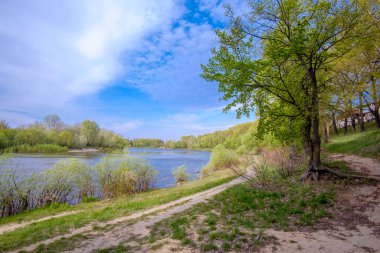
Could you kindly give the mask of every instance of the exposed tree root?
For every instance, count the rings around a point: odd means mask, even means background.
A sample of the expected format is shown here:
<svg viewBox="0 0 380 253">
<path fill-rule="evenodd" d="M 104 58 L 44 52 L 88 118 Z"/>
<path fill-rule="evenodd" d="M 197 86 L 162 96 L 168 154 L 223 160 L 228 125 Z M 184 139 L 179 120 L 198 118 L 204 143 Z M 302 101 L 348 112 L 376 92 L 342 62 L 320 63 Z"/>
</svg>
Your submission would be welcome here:
<svg viewBox="0 0 380 253">
<path fill-rule="evenodd" d="M 310 178 L 313 181 L 317 181 L 321 175 L 326 174 L 332 174 L 340 178 L 362 179 L 365 179 L 372 180 L 380 182 L 380 178 L 375 176 L 365 175 L 360 175 L 348 174 L 337 171 L 324 166 L 322 166 L 318 169 L 316 169 L 312 168 L 303 174 L 300 180 L 305 181 Z"/>
</svg>

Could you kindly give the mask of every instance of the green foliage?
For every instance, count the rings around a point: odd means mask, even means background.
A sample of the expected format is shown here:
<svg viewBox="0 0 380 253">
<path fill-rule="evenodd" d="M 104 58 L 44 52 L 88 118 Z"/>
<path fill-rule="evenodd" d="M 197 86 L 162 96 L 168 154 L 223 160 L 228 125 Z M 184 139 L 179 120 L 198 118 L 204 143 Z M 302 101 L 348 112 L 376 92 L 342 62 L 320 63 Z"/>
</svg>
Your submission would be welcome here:
<svg viewBox="0 0 380 253">
<path fill-rule="evenodd" d="M 68 147 L 72 147 L 74 143 L 74 135 L 70 132 L 67 130 L 63 130 L 58 136 L 58 140 L 59 145 Z"/>
<path fill-rule="evenodd" d="M 54 144 L 37 144 L 33 146 L 25 144 L 21 145 L 18 145 L 11 147 L 3 149 L 5 153 L 63 153 L 68 151 L 68 147 L 64 147 Z"/>
<path fill-rule="evenodd" d="M 227 149 L 222 145 L 218 145 L 212 151 L 209 163 L 202 169 L 202 176 L 206 176 L 210 174 L 213 171 L 221 170 L 236 167 L 239 163 L 238 155 L 233 150 L 229 150 Z"/>
<path fill-rule="evenodd" d="M 109 155 L 101 159 L 103 160 L 96 165 L 100 185 L 103 197 L 108 198 L 116 197 L 121 195 L 130 194 L 141 191 L 146 191 L 152 187 L 155 177 L 156 172 L 142 160 L 137 158 L 126 156 L 122 157 L 118 156 Z"/>
<path fill-rule="evenodd" d="M 316 169 L 320 168 L 320 146 L 319 123 L 322 112 L 323 96 L 332 91 L 333 82 L 331 77 L 336 73 L 332 69 L 334 65 L 358 43 L 367 36 L 360 24 L 374 27 L 374 23 L 362 22 L 359 3 L 355 1 L 333 1 L 327 0 L 317 1 L 285 0 L 278 1 L 272 0 L 263 1 L 249 1 L 248 8 L 245 15 L 236 16 L 230 4 L 226 8 L 226 15 L 230 23 L 224 30 L 217 30 L 218 44 L 216 48 L 212 49 L 212 55 L 207 65 L 202 65 L 203 72 L 202 77 L 208 81 L 218 83 L 218 89 L 223 95 L 222 99 L 228 102 L 225 112 L 236 108 L 237 117 L 244 115 L 249 116 L 254 111 L 260 117 L 257 136 L 262 137 L 269 133 L 284 144 L 297 144 L 304 143 L 306 153 L 312 152 L 310 165 Z M 237 148 L 227 144 L 226 147 Z"/>
<path fill-rule="evenodd" d="M 88 120 L 86 120 L 81 123 L 81 127 L 80 131 L 82 140 L 81 138 L 82 145 L 87 146 L 93 146 L 97 143 L 98 139 L 98 136 L 100 129 L 96 122 Z"/>
<path fill-rule="evenodd" d="M 186 166 L 185 165 L 181 165 L 172 172 L 173 175 L 177 183 L 179 183 L 187 181 L 190 177 L 186 170 Z"/>
<path fill-rule="evenodd" d="M 163 146 L 164 142 L 160 139 L 139 138 L 138 138 L 130 140 L 132 139 L 127 140 L 128 146 L 135 147 L 143 147 L 158 148 Z"/>
<path fill-rule="evenodd" d="M 99 201 L 99 198 L 98 197 L 90 196 L 85 196 L 84 198 L 83 196 L 82 203 L 90 203 Z"/>
<path fill-rule="evenodd" d="M 126 140 L 122 137 L 110 131 L 100 129 L 95 122 L 86 120 L 80 125 L 72 126 L 68 126 L 63 123 L 57 115 L 49 115 L 45 117 L 43 124 L 38 122 L 21 128 L 17 128 L 13 129 L 8 127 L 0 127 L 0 151 L 7 152 L 43 153 L 53 153 L 66 152 L 68 148 L 79 147 L 86 147 L 90 146 L 94 147 L 98 147 L 106 149 L 123 149 L 126 144 Z"/>
</svg>

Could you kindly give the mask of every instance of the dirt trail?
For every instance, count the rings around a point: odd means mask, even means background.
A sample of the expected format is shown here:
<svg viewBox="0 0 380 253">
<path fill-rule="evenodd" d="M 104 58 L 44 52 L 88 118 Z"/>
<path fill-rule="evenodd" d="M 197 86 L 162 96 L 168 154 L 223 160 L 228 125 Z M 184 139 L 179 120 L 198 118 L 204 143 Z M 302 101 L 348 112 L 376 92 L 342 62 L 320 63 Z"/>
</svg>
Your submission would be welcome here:
<svg viewBox="0 0 380 253">
<path fill-rule="evenodd" d="M 357 171 L 362 173 L 380 178 L 380 161 L 370 158 L 362 157 L 354 155 L 338 154 L 333 154 L 328 157 L 332 160 L 341 160 L 346 162 L 350 168 Z"/>
<path fill-rule="evenodd" d="M 50 244 L 62 238 L 66 238 L 72 236 L 85 233 L 89 235 L 90 239 L 84 241 L 74 250 L 69 251 L 72 252 L 90 252 L 95 249 L 117 246 L 121 241 L 126 239 L 129 235 L 138 234 L 144 236 L 150 231 L 147 227 L 174 214 L 185 210 L 198 203 L 202 202 L 211 197 L 234 185 L 241 183 L 244 180 L 241 178 L 237 178 L 229 182 L 215 187 L 208 190 L 191 195 L 147 210 L 122 217 L 103 223 L 92 223 L 78 229 L 73 230 L 69 233 L 38 242 L 12 252 L 17 252 L 22 250 L 27 251 L 31 251 L 37 248 L 41 244 Z M 95 225 L 98 227 L 103 228 L 112 225 L 118 225 L 109 232 L 100 233 L 102 232 L 92 231 Z M 135 223 L 130 225 L 128 221 L 135 221 L 133 220 L 144 217 L 144 219 Z"/>
<path fill-rule="evenodd" d="M 48 220 L 55 218 L 66 216 L 82 212 L 82 210 L 77 210 L 79 211 L 70 211 L 64 212 L 54 215 L 44 217 L 40 219 L 29 221 L 17 223 L 11 223 L 0 226 L 0 235 L 7 232 L 10 232 L 17 229 L 27 226 L 31 224 L 40 222 Z"/>
<path fill-rule="evenodd" d="M 313 232 L 295 231 L 289 232 L 272 230 L 272 229 L 266 231 L 267 234 L 279 238 L 279 244 L 268 245 L 260 251 L 265 253 L 274 252 L 291 253 L 295 252 L 314 253 L 348 253 L 375 252 L 380 253 L 380 182 L 375 185 L 363 185 L 350 187 L 347 192 L 343 193 L 340 197 L 342 202 L 346 201 L 346 205 L 357 208 L 347 211 L 362 215 L 366 219 L 359 221 L 351 221 L 347 217 L 345 223 L 338 219 L 337 224 L 332 224 L 330 228 Z M 371 176 L 380 177 L 380 161 L 374 159 L 361 157 L 354 155 L 335 154 L 328 156 L 333 160 L 340 160 L 345 161 L 350 168 L 357 171 Z M 350 216 L 347 212 L 345 215 Z"/>
</svg>

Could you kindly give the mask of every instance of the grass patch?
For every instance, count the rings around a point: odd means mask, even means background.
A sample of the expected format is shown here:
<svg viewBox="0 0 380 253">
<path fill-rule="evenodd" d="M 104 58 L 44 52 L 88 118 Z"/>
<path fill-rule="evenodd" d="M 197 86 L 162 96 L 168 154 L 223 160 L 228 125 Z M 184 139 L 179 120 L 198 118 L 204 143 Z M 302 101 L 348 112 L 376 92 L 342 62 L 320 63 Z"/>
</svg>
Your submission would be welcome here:
<svg viewBox="0 0 380 253">
<path fill-rule="evenodd" d="M 253 251 L 275 239 L 262 234 L 262 231 L 267 228 L 290 230 L 303 226 L 312 226 L 321 218 L 329 216 L 327 209 L 332 202 L 334 195 L 331 187 L 324 187 L 321 191 L 317 185 L 307 185 L 288 179 L 283 181 L 283 186 L 275 190 L 259 189 L 252 188 L 245 184 L 236 185 L 217 195 L 207 203 L 201 203 L 186 211 L 156 224 L 152 227 L 149 240 L 155 241 L 170 237 L 182 241 L 189 240 L 195 243 L 189 246 L 201 251 Z"/>
<path fill-rule="evenodd" d="M 24 145 L 19 145 L 11 147 L 4 149 L 5 154 L 6 153 L 61 153 L 68 152 L 68 148 L 67 147 L 63 147 L 55 144 L 38 144 L 31 146 L 32 145 L 22 144 Z"/>
<path fill-rule="evenodd" d="M 331 139 L 330 143 L 327 144 L 323 144 L 323 146 L 327 151 L 337 153 L 343 153 L 354 154 L 367 157 L 375 157 L 379 158 L 380 150 L 380 130 L 376 129 L 375 130 L 371 130 L 360 133 L 353 133 L 348 135 L 342 136 L 336 136 Z"/>
<path fill-rule="evenodd" d="M 28 221 L 59 213 L 60 211 L 75 210 L 82 210 L 82 212 L 35 223 L 8 233 L 0 235 L 0 252 L 12 250 L 46 239 L 68 232 L 71 229 L 82 227 L 94 221 L 106 221 L 130 214 L 134 212 L 149 208 L 175 200 L 211 188 L 229 181 L 233 178 L 227 171 L 221 171 L 210 177 L 199 180 L 190 181 L 180 186 L 170 188 L 154 190 L 129 196 L 89 203 L 80 204 L 72 207 L 68 206 L 59 206 L 57 210 L 48 208 L 39 210 L 34 210 L 28 213 L 24 213 L 3 219 L 1 224 L 17 221 Z"/>
</svg>

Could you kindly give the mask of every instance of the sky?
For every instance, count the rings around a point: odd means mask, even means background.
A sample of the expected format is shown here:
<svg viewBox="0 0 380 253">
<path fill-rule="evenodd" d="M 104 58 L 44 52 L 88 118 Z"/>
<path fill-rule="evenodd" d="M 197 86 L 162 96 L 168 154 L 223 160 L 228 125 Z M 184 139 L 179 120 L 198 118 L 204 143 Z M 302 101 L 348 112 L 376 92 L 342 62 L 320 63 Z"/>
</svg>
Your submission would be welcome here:
<svg viewBox="0 0 380 253">
<path fill-rule="evenodd" d="M 5 119 L 12 128 L 42 120 L 46 114 L 58 114 L 65 123 L 74 124 L 87 119 L 96 121 L 100 127 L 109 129 L 128 138 L 145 138 L 178 139 L 184 135 L 196 135 L 226 129 L 236 124 L 253 120 L 248 118 L 236 119 L 235 112 L 223 113 L 222 108 L 227 104 L 218 99 L 223 95 L 218 92 L 218 83 L 209 83 L 201 78 L 201 64 L 206 64 L 211 55 L 210 49 L 217 45 L 214 29 L 226 27 L 223 4 L 229 3 L 237 10 L 243 10 L 242 1 L 236 0 L 58 0 L 49 1 L 39 0 L 2 0 L 0 7 L 0 119 Z"/>
</svg>

